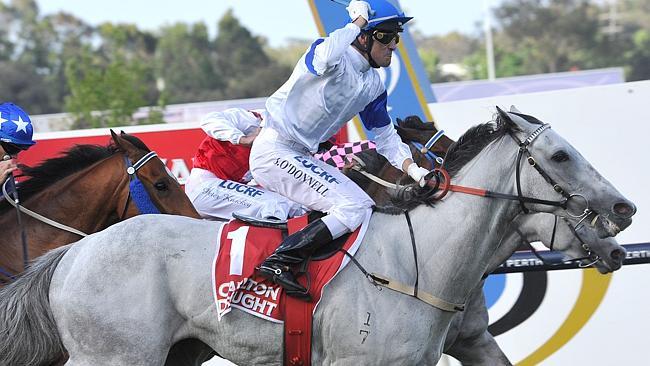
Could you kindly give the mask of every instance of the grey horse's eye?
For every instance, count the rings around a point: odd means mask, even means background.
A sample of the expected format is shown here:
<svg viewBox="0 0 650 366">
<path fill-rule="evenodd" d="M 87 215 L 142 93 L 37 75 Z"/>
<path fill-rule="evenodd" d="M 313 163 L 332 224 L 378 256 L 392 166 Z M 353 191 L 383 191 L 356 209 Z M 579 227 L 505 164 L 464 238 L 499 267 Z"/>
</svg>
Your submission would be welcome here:
<svg viewBox="0 0 650 366">
<path fill-rule="evenodd" d="M 570 158 L 568 154 L 564 151 L 563 152 L 562 150 L 557 152 L 552 155 L 551 159 L 556 162 L 562 162 L 570 160 Z"/>
</svg>

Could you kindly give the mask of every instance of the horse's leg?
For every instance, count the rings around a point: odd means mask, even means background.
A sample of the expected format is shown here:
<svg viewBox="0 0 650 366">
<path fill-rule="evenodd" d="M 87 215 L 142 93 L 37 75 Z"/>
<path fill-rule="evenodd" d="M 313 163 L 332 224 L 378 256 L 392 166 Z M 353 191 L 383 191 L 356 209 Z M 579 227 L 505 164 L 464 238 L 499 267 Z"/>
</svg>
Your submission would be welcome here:
<svg viewBox="0 0 650 366">
<path fill-rule="evenodd" d="M 456 342 L 453 347 L 445 353 L 459 360 L 464 365 L 512 365 L 489 332 L 486 331 L 474 338 L 465 338 Z"/>
<path fill-rule="evenodd" d="M 484 281 L 481 281 L 477 287 L 473 290 L 466 304 L 467 306 L 464 312 L 455 317 L 445 343 L 444 353 L 449 355 L 457 359 L 464 365 L 512 365 L 487 329 L 489 324 L 488 315 L 483 292 L 483 285 Z"/>
<path fill-rule="evenodd" d="M 170 350 L 165 363 L 165 366 L 199 366 L 204 362 L 216 355 L 216 353 L 208 346 L 204 343 L 196 339 L 185 339 L 174 344 Z"/>
</svg>

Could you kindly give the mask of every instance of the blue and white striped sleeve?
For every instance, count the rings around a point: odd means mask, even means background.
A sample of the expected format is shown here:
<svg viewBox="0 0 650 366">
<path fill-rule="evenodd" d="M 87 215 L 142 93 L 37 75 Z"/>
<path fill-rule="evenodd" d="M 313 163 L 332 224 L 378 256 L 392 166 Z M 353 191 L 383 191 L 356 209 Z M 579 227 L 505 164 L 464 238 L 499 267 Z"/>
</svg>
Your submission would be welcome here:
<svg viewBox="0 0 650 366">
<path fill-rule="evenodd" d="M 387 111 L 387 92 L 385 91 L 374 100 L 368 104 L 360 114 L 361 119 L 365 127 L 370 130 L 375 134 L 375 142 L 377 146 L 377 151 L 387 159 L 392 165 L 401 170 L 404 161 L 412 156 L 411 152 L 408 146 L 402 142 L 395 128 L 392 123 Z"/>
<path fill-rule="evenodd" d="M 349 46 L 353 42 L 360 32 L 360 28 L 352 22 L 343 27 L 330 33 L 328 37 L 318 39 L 311 45 L 304 58 L 305 65 L 311 73 L 318 76 L 322 75 L 328 70 L 338 64 Z"/>
</svg>

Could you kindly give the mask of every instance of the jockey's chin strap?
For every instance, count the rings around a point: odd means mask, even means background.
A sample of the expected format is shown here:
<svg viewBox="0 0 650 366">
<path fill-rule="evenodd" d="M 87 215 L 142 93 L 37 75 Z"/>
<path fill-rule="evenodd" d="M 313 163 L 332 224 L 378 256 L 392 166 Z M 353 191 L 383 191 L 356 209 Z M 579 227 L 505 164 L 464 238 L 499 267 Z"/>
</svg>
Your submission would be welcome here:
<svg viewBox="0 0 650 366">
<path fill-rule="evenodd" d="M 411 240 L 412 247 L 415 266 L 415 279 L 413 287 L 408 285 L 376 273 L 370 273 L 351 255 L 346 251 L 341 249 L 360 270 L 370 282 L 381 290 L 381 287 L 385 287 L 397 292 L 413 297 L 438 309 L 449 312 L 455 312 L 464 311 L 466 304 L 459 304 L 446 301 L 426 292 L 420 291 L 418 286 L 419 282 L 419 272 L 417 254 L 417 248 L 415 240 L 413 228 L 408 211 L 405 210 L 404 213 L 407 223 Z"/>
</svg>

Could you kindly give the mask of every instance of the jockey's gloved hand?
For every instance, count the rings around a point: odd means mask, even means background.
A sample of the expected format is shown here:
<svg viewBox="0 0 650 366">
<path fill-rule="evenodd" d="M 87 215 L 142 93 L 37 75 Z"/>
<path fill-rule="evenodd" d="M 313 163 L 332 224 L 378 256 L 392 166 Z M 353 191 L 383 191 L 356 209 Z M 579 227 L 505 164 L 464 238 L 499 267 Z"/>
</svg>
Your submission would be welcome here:
<svg viewBox="0 0 650 366">
<path fill-rule="evenodd" d="M 419 167 L 417 164 L 413 163 L 412 164 L 408 166 L 407 171 L 408 175 L 416 182 L 418 183 L 420 187 L 424 187 L 426 184 L 426 176 L 431 172 L 425 168 Z"/>
<path fill-rule="evenodd" d="M 363 17 L 367 22 L 369 19 L 369 14 L 371 10 L 370 6 L 367 2 L 363 1 L 352 0 L 346 8 L 352 21 L 355 21 L 359 17 Z"/>
</svg>

